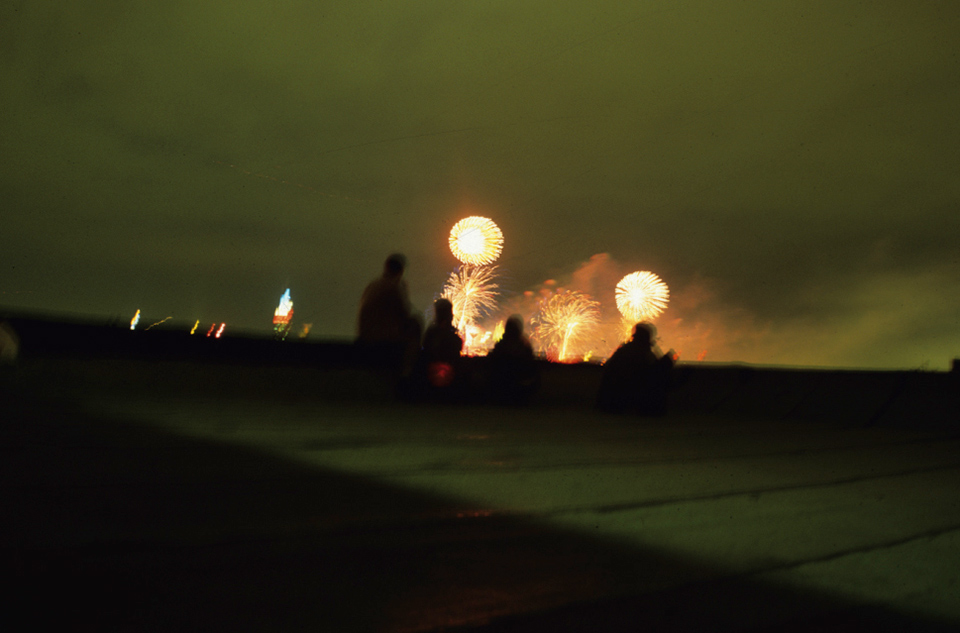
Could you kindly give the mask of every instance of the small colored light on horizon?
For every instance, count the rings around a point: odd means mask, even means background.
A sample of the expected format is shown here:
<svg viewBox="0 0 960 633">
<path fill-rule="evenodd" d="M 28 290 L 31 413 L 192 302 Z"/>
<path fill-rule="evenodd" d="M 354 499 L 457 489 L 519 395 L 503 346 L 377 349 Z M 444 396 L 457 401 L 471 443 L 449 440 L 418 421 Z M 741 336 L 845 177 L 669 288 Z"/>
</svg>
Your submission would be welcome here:
<svg viewBox="0 0 960 633">
<path fill-rule="evenodd" d="M 293 313 L 293 303 L 290 294 L 289 287 L 282 296 L 279 305 L 275 311 L 273 321 L 275 337 L 280 340 L 285 340 L 290 329 Z"/>
<path fill-rule="evenodd" d="M 172 316 L 168 316 L 160 321 L 156 322 L 144 329 L 148 330 L 152 328 L 157 325 L 159 325 L 172 318 Z"/>
<path fill-rule="evenodd" d="M 292 315 L 293 309 L 293 303 L 290 296 L 290 289 L 288 288 L 282 296 L 278 307 L 275 311 L 274 319 L 274 323 L 284 320 L 289 321 L 289 319 Z"/>
</svg>

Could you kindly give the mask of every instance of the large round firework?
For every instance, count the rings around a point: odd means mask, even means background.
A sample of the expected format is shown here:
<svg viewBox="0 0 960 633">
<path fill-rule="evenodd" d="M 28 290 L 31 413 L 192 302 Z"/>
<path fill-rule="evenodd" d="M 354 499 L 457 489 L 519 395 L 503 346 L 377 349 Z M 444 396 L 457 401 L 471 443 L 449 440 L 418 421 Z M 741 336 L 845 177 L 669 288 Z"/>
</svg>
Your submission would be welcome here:
<svg viewBox="0 0 960 633">
<path fill-rule="evenodd" d="M 616 287 L 616 304 L 623 317 L 633 323 L 652 320 L 662 313 L 665 309 L 669 299 L 669 288 L 656 274 L 646 271 L 637 271 L 624 276 Z"/>
<path fill-rule="evenodd" d="M 503 242 L 503 236 L 501 230 L 492 220 L 476 216 L 472 216 L 463 219 L 456 223 L 450 232 L 449 241 L 451 251 L 457 259 L 466 264 L 477 265 L 485 265 L 491 263 L 497 259 L 501 253 Z"/>
</svg>

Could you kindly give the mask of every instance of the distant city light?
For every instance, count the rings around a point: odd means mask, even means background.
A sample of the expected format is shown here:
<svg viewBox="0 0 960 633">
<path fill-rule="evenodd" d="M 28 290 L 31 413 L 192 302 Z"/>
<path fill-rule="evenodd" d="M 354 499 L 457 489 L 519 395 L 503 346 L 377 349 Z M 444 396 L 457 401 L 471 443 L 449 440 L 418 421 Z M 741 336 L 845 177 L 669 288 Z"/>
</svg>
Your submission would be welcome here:
<svg viewBox="0 0 960 633">
<path fill-rule="evenodd" d="M 282 296 L 278 307 L 275 311 L 273 322 L 275 335 L 277 339 L 284 340 L 289 332 L 293 313 L 293 303 L 290 296 L 290 289 L 288 288 Z"/>
<path fill-rule="evenodd" d="M 199 324 L 199 320 L 197 320 L 195 324 L 192 328 L 190 332 L 190 333 L 192 336 L 195 332 Z"/>
<path fill-rule="evenodd" d="M 131 321 L 130 326 L 130 330 L 135 330 L 136 327 L 140 320 L 141 313 L 139 309 L 138 309 L 135 314 Z"/>
<path fill-rule="evenodd" d="M 290 295 L 290 289 L 288 288 L 282 296 L 278 307 L 275 311 L 275 318 L 286 318 L 292 314 L 293 304 Z"/>
<path fill-rule="evenodd" d="M 160 321 L 156 322 L 144 329 L 148 330 L 152 328 L 157 325 L 161 324 L 166 321 L 172 318 L 172 316 L 168 316 Z"/>
</svg>

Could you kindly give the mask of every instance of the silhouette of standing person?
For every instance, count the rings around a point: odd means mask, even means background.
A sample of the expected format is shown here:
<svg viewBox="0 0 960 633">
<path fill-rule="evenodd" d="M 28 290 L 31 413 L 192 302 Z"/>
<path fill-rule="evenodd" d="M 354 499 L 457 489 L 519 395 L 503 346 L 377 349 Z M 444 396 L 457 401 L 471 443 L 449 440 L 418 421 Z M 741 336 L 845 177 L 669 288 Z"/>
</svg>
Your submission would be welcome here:
<svg viewBox="0 0 960 633">
<path fill-rule="evenodd" d="M 597 403 L 602 410 L 610 412 L 633 412 L 645 415 L 662 415 L 666 413 L 666 395 L 669 384 L 669 375 L 673 365 L 673 352 L 660 356 L 655 348 L 655 329 L 651 324 L 639 323 L 635 326 L 631 340 L 621 345 L 605 363 Z"/>
<path fill-rule="evenodd" d="M 511 404 L 523 404 L 538 386 L 539 380 L 532 347 L 523 331 L 523 321 L 519 315 L 513 315 L 505 322 L 503 335 L 488 355 L 487 359 L 490 375 L 489 381 L 490 395 L 495 402 Z"/>
<path fill-rule="evenodd" d="M 364 359 L 375 364 L 404 371 L 411 355 L 415 353 L 419 342 L 420 324 L 411 314 L 408 288 L 403 276 L 406 266 L 406 258 L 401 254 L 392 254 L 385 261 L 382 275 L 368 284 L 362 294 L 357 321 L 358 333 L 357 342 L 362 350 Z"/>
</svg>

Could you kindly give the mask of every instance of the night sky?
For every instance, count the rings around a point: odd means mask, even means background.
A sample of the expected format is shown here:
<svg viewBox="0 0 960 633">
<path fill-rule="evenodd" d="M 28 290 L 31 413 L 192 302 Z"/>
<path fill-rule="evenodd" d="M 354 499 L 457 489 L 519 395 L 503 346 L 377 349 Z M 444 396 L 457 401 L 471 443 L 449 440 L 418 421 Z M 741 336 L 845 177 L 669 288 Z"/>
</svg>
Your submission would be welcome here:
<svg viewBox="0 0 960 633">
<path fill-rule="evenodd" d="M 10 1 L 0 4 L 0 200 L 0 307 L 128 321 L 139 308 L 146 324 L 172 315 L 171 324 L 227 322 L 227 330 L 269 333 L 274 309 L 288 286 L 295 304 L 294 327 L 312 322 L 311 339 L 352 337 L 359 294 L 393 250 L 407 254 L 411 298 L 419 312 L 427 309 L 456 263 L 447 246 L 449 228 L 466 214 L 491 217 L 504 232 L 500 282 L 505 312 L 516 309 L 549 278 L 561 287 L 593 292 L 609 312 L 616 280 L 634 270 L 653 270 L 671 287 L 671 303 L 657 323 L 664 346 L 709 360 L 798 365 L 943 369 L 960 353 L 960 4 L 922 0 L 762 0 L 389 2 L 296 0 L 149 3 L 103 0 L 90 3 Z"/>
</svg>

